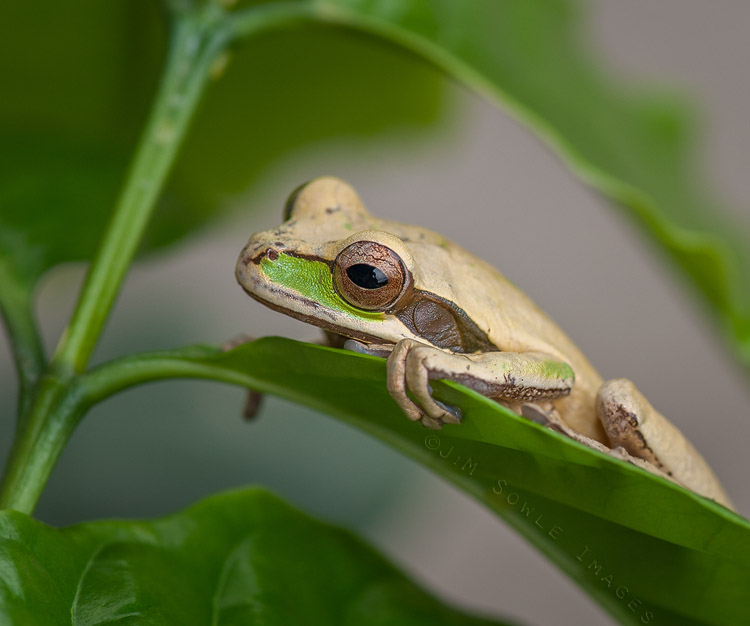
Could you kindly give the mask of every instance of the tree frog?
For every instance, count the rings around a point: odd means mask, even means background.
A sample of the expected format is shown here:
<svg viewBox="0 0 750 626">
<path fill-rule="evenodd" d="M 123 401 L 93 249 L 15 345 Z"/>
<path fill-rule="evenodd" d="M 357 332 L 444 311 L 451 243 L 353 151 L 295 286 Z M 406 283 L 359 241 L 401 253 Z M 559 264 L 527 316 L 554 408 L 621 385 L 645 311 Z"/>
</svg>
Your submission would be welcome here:
<svg viewBox="0 0 750 626">
<path fill-rule="evenodd" d="M 461 422 L 460 411 L 431 397 L 430 379 L 454 380 L 531 418 L 592 447 L 608 452 L 667 477 L 730 508 L 730 501 L 710 467 L 680 431 L 655 410 L 631 382 L 622 378 L 604 382 L 583 354 L 549 317 L 495 268 L 436 233 L 427 229 L 376 218 L 367 211 L 354 189 L 339 178 L 320 177 L 296 189 L 287 202 L 282 226 L 253 235 L 238 257 L 236 279 L 249 295 L 271 308 L 317 326 L 344 339 L 344 348 L 387 357 L 387 388 L 408 418 L 432 429 Z"/>
</svg>

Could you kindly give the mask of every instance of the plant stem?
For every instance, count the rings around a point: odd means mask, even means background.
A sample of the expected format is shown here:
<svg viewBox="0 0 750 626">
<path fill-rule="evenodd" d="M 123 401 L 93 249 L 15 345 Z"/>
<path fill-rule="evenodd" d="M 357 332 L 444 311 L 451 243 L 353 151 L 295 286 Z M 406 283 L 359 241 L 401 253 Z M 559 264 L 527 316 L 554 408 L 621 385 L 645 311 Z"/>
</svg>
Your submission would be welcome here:
<svg viewBox="0 0 750 626">
<path fill-rule="evenodd" d="M 75 392 L 76 376 L 85 369 L 143 233 L 210 74 L 212 65 L 227 43 L 227 30 L 219 23 L 223 13 L 216 6 L 208 6 L 200 12 L 176 16 L 167 60 L 157 96 L 112 218 L 86 279 L 72 319 L 59 343 L 46 374 L 39 382 L 28 415 L 16 434 L 0 487 L 0 507 L 32 512 L 55 464 L 84 409 Z M 23 324 L 17 323 L 11 327 L 26 336 L 31 332 Z M 26 337 L 22 345 L 33 345 Z"/>
<path fill-rule="evenodd" d="M 78 373 L 84 370 L 99 337 L 162 189 L 208 78 L 213 63 L 226 44 L 226 35 L 223 29 L 217 28 L 208 11 L 195 15 L 178 16 L 174 25 L 168 58 L 157 96 L 134 157 L 126 183 L 120 195 L 111 221 L 87 276 L 72 319 L 53 356 L 53 370 L 63 375 Z"/>
<path fill-rule="evenodd" d="M 249 387 L 255 386 L 258 382 L 252 375 L 240 372 L 233 368 L 224 367 L 220 360 L 211 363 L 212 357 L 220 357 L 224 352 L 217 347 L 205 346 L 189 346 L 173 350 L 137 354 L 124 356 L 95 367 L 78 378 L 76 392 L 85 406 L 89 407 L 114 394 L 134 386 L 169 378 L 194 378 L 219 381 Z"/>
<path fill-rule="evenodd" d="M 19 391 L 17 412 L 19 425 L 32 400 L 32 392 L 46 365 L 44 351 L 32 305 L 32 295 L 26 283 L 18 279 L 6 263 L 0 263 L 0 308 L 12 349 L 15 363 L 19 378 Z"/>
<path fill-rule="evenodd" d="M 323 22 L 328 21 L 329 13 L 308 4 L 296 2 L 280 2 L 270 5 L 252 7 L 234 12 L 228 16 L 228 26 L 232 40 L 241 40 L 263 31 L 275 28 L 281 28 L 295 25 L 302 22 L 317 20 Z"/>
<path fill-rule="evenodd" d="M 26 421 L 20 425 L 15 437 L 2 479 L 2 486 L 0 490 L 0 509 L 10 508 L 30 514 L 34 509 L 54 466 L 74 429 L 79 417 L 77 398 L 71 393 L 65 394 L 65 387 L 55 378 L 48 377 L 43 379 L 32 411 Z"/>
<path fill-rule="evenodd" d="M 163 76 L 150 116 L 136 151 L 125 186 L 120 195 L 112 218 L 86 279 L 70 324 L 61 338 L 52 360 L 53 370 L 65 375 L 83 372 L 97 342 L 166 180 L 215 62 L 231 42 L 249 37 L 263 31 L 293 24 L 312 17 L 314 12 L 306 5 L 290 2 L 272 6 L 253 7 L 233 14 L 227 13 L 216 3 L 208 3 L 200 9 L 179 9 L 179 3 L 170 3 L 172 17 L 175 21 L 168 57 Z"/>
<path fill-rule="evenodd" d="M 24 325 L 23 307 L 2 307 L 14 337 L 18 335 L 16 358 L 31 365 L 24 371 L 22 383 L 28 391 L 35 382 L 35 395 L 25 394 L 24 406 L 29 409 L 16 434 L 0 487 L 0 507 L 32 512 L 55 464 L 80 418 L 97 398 L 85 396 L 87 377 L 82 377 L 130 265 L 195 111 L 214 64 L 231 42 L 276 27 L 285 26 L 310 16 L 310 8 L 294 3 L 255 7 L 229 15 L 218 3 L 208 2 L 195 7 L 191 3 L 169 2 L 173 26 L 167 61 L 153 106 L 111 220 L 87 275 L 72 318 L 56 349 L 45 375 L 36 382 L 44 367 L 44 357 L 33 323 Z M 129 375 L 109 389 L 111 393 L 138 382 L 175 376 L 221 377 L 209 368 L 172 361 L 168 358 L 151 362 L 145 377 L 128 372 L 129 359 L 119 373 Z M 107 395 L 107 383 L 98 389 Z"/>
<path fill-rule="evenodd" d="M 10 508 L 28 513 L 32 512 L 61 453 L 80 419 L 91 406 L 116 393 L 137 385 L 167 378 L 198 378 L 228 382 L 248 387 L 257 383 L 253 377 L 224 367 L 219 363 L 210 364 L 210 357 L 221 355 L 221 349 L 205 346 L 193 346 L 176 350 L 125 356 L 104 364 L 64 382 L 53 376 L 45 377 L 29 420 L 19 428 L 4 475 L 0 497 L 0 508 Z"/>
<path fill-rule="evenodd" d="M 94 401 L 127 386 L 159 378 L 193 376 L 209 378 L 226 378 L 212 368 L 170 359 L 168 355 L 145 362 L 140 358 L 126 359 L 111 368 L 82 376 L 114 303 L 195 111 L 214 64 L 230 43 L 269 29 L 286 26 L 314 16 L 315 11 L 306 5 L 291 3 L 254 7 L 230 15 L 215 2 L 197 6 L 170 3 L 173 27 L 168 56 L 156 98 L 110 222 L 85 280 L 72 319 L 60 340 L 45 375 L 36 382 L 44 367 L 44 358 L 35 328 L 19 322 L 24 320 L 23 307 L 2 307 L 13 333 L 18 336 L 16 359 L 25 369 L 21 368 L 24 409 L 29 409 L 16 434 L 0 487 L 0 507 L 32 512 L 55 464 L 80 418 Z M 136 362 L 146 368 L 139 373 L 132 370 L 131 365 Z M 237 376 L 237 383 L 247 383 L 242 376 Z M 35 397 L 27 392 L 35 385 Z"/>
</svg>

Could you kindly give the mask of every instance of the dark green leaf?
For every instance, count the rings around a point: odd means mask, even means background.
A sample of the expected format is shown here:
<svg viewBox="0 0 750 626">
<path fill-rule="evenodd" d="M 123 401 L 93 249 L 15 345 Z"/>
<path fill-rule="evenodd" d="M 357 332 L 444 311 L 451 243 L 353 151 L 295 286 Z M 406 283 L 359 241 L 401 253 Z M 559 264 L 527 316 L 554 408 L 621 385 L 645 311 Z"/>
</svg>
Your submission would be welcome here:
<svg viewBox="0 0 750 626">
<path fill-rule="evenodd" d="M 406 626 L 502 626 L 497 622 L 470 617 L 445 606 L 412 583 L 373 550 L 346 531 L 312 520 L 262 490 L 238 490 L 211 498 L 168 518 L 152 521 L 105 521 L 56 530 L 15 511 L 0 511 L 0 622 L 26 626 L 129 624 L 172 625 L 315 626 L 326 624 L 381 626 L 396 624 Z"/>
<path fill-rule="evenodd" d="M 489 507 L 547 555 L 624 624 L 750 624 L 747 590 L 750 586 L 750 523 L 727 509 L 648 472 L 581 445 L 519 417 L 484 397 L 455 385 L 435 383 L 440 398 L 463 408 L 464 423 L 433 432 L 407 420 L 386 391 L 384 360 L 276 338 L 265 338 L 221 354 L 207 347 L 131 358 L 124 371 L 133 378 L 128 385 L 156 377 L 197 376 L 250 386 L 319 409 L 372 434 L 439 473 Z M 115 379 L 103 367 L 96 375 L 102 384 Z"/>
</svg>

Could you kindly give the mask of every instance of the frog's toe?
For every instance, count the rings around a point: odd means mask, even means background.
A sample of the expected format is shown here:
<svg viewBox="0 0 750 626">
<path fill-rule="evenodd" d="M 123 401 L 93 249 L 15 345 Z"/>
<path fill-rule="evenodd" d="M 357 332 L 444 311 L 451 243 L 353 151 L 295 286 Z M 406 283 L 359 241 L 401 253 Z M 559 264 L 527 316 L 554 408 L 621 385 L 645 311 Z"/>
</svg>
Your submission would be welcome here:
<svg viewBox="0 0 750 626">
<path fill-rule="evenodd" d="M 404 402 L 398 402 L 400 407 L 410 421 L 419 421 L 428 417 L 422 409 L 407 396 L 407 400 Z"/>
<path fill-rule="evenodd" d="M 461 412 L 456 408 L 435 400 L 432 396 L 432 390 L 429 383 L 430 373 L 425 364 L 425 359 L 436 350 L 413 340 L 405 339 L 397 344 L 388 359 L 388 376 L 387 380 L 389 392 L 411 421 L 421 421 L 424 426 L 437 430 L 445 423 L 458 424 L 461 420 Z"/>
<path fill-rule="evenodd" d="M 437 400 L 432 397 L 432 389 L 428 386 L 427 393 L 415 394 L 420 405 L 425 414 L 432 420 L 441 424 L 461 424 L 462 414 L 460 409 Z"/>
<path fill-rule="evenodd" d="M 421 420 L 422 425 L 429 429 L 438 430 L 442 428 L 443 423 L 440 419 L 435 419 L 426 415 L 424 415 Z"/>
<path fill-rule="evenodd" d="M 444 411 L 443 412 L 440 418 L 443 423 L 458 424 L 462 422 L 462 413 L 459 407 L 456 407 L 442 402 L 433 398 L 433 402 Z"/>
<path fill-rule="evenodd" d="M 421 422 L 425 427 L 433 429 L 441 429 L 444 424 L 457 424 L 461 423 L 462 415 L 460 409 L 454 407 L 433 399 L 432 401 L 440 408 L 440 413 L 432 412 L 422 417 Z"/>
<path fill-rule="evenodd" d="M 411 421 L 418 421 L 424 416 L 424 412 L 412 399 L 407 392 L 406 369 L 406 358 L 411 346 L 408 340 L 404 340 L 398 343 L 387 360 L 387 387 L 390 394 Z"/>
<path fill-rule="evenodd" d="M 428 371 L 424 370 L 425 378 L 423 385 L 418 385 L 410 386 L 410 389 L 424 412 L 430 418 L 440 423 L 460 423 L 460 412 L 456 409 L 436 400 L 432 396 L 432 389 L 427 383 L 426 376 Z"/>
<path fill-rule="evenodd" d="M 440 423 L 460 423 L 460 414 L 458 410 L 436 400 L 432 396 L 432 389 L 430 383 L 430 371 L 426 364 L 426 360 L 436 349 L 425 346 L 414 347 L 406 361 L 405 375 L 406 383 L 415 400 L 430 418 Z"/>
<path fill-rule="evenodd" d="M 425 411 L 412 399 L 407 391 L 405 379 L 399 376 L 390 374 L 387 380 L 387 386 L 390 394 L 410 421 L 420 421 L 425 415 Z"/>
</svg>

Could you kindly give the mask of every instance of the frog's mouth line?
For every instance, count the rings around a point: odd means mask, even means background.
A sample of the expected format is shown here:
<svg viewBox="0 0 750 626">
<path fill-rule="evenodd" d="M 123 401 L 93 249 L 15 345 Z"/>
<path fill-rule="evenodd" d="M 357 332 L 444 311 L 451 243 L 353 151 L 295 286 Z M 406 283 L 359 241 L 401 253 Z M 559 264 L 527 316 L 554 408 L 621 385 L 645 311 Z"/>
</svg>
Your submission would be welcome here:
<svg viewBox="0 0 750 626">
<path fill-rule="evenodd" d="M 255 300 L 267 307 L 283 314 L 340 336 L 344 338 L 343 348 L 351 351 L 369 355 L 387 357 L 395 346 L 395 343 L 383 343 L 382 339 L 377 337 L 340 326 L 321 318 L 306 314 L 281 306 L 257 293 L 241 285 L 246 293 Z M 319 308 L 318 304 L 306 298 L 285 292 L 279 292 L 287 298 L 299 301 L 312 308 Z"/>
</svg>

